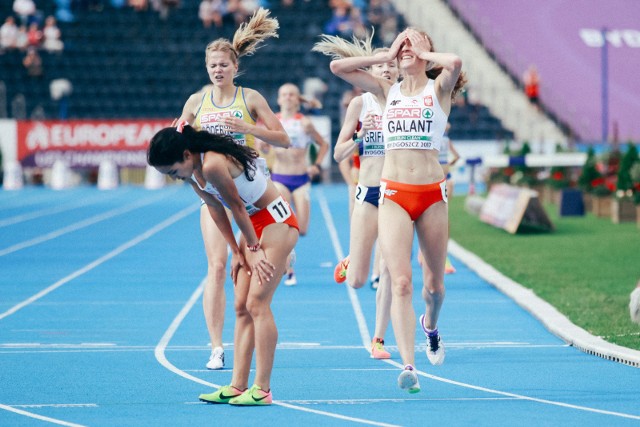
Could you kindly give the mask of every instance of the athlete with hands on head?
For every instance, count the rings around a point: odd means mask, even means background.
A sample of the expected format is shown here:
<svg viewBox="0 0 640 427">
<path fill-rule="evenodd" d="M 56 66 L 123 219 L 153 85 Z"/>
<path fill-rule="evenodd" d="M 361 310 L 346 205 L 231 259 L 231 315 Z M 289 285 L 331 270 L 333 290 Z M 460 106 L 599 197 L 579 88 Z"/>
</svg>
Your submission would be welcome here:
<svg viewBox="0 0 640 427">
<path fill-rule="evenodd" d="M 366 57 L 353 57 L 331 63 L 332 72 L 348 82 L 376 95 L 386 98 L 386 108 L 381 122 L 385 145 L 385 159 L 381 177 L 379 212 L 379 244 L 392 280 L 391 318 L 398 347 L 405 367 L 398 378 L 398 385 L 412 393 L 420 391 L 418 377 L 415 371 L 415 314 L 412 303 L 413 286 L 412 281 L 411 254 L 414 228 L 426 262 L 423 268 L 423 286 L 422 295 L 425 302 L 425 312 L 419 319 L 427 339 L 427 356 L 432 364 L 441 364 L 444 359 L 444 348 L 438 332 L 437 322 L 444 297 L 444 272 L 448 234 L 448 213 L 444 174 L 438 160 L 438 155 L 453 99 L 465 82 L 461 60 L 456 54 L 435 52 L 429 35 L 409 27 L 397 36 L 388 52 L 379 52 Z M 377 78 L 361 69 L 397 59 L 403 80 L 396 83 Z"/>
</svg>

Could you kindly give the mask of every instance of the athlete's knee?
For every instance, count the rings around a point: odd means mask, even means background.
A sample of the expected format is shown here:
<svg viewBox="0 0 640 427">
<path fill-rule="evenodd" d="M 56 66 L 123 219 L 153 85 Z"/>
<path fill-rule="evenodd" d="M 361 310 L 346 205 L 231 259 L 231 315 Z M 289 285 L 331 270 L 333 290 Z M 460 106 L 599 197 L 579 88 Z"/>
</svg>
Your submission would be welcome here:
<svg viewBox="0 0 640 427">
<path fill-rule="evenodd" d="M 348 270 L 347 277 L 347 282 L 352 288 L 357 289 L 358 289 L 364 286 L 367 280 L 367 276 L 357 273 L 348 274 L 351 272 L 349 271 Z"/>
<path fill-rule="evenodd" d="M 393 280 L 392 285 L 392 289 L 393 295 L 401 297 L 405 296 L 412 295 L 413 287 L 411 277 L 407 275 L 400 275 Z"/>
<path fill-rule="evenodd" d="M 236 317 L 237 318 L 241 318 L 244 316 L 250 316 L 249 309 L 248 311 L 247 305 L 247 301 L 242 299 L 236 299 L 234 302 L 234 306 Z"/>
<path fill-rule="evenodd" d="M 265 301 L 261 298 L 255 297 L 248 297 L 246 304 L 246 309 L 253 319 L 257 318 L 264 314 L 270 310 L 268 306 Z"/>
<path fill-rule="evenodd" d="M 208 275 L 213 278 L 217 280 L 224 280 L 226 273 L 226 261 L 215 258 L 208 260 Z"/>
<path fill-rule="evenodd" d="M 436 284 L 432 283 L 429 284 L 425 283 L 422 290 L 422 295 L 424 300 L 430 300 L 437 299 L 442 300 L 445 295 L 445 289 L 443 283 Z"/>
</svg>

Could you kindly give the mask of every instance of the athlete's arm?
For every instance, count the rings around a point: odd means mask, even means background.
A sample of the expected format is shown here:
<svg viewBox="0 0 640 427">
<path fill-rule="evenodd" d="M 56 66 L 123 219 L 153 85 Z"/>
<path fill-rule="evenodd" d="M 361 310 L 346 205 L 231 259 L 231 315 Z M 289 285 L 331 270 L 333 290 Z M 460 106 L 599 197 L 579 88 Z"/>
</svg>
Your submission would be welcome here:
<svg viewBox="0 0 640 427">
<path fill-rule="evenodd" d="M 211 194 L 201 190 L 192 179 L 190 183 L 195 191 L 204 201 L 212 218 L 234 254 L 240 252 L 237 242 L 236 242 L 232 227 L 223 205 L 214 197 Z"/>
<path fill-rule="evenodd" d="M 256 125 L 252 125 L 238 118 L 230 118 L 224 119 L 226 124 L 230 126 L 232 131 L 241 133 L 250 134 L 272 145 L 285 148 L 290 147 L 290 140 L 281 123 L 271 109 L 263 96 L 253 89 L 244 88 L 244 93 L 247 107 L 256 120 L 261 122 L 260 126 Z"/>
<path fill-rule="evenodd" d="M 200 92 L 191 95 L 186 102 L 184 106 L 180 117 L 174 121 L 173 127 L 179 122 L 182 121 L 186 121 L 193 127 L 197 111 L 200 106 L 202 100 L 203 94 Z"/>
<path fill-rule="evenodd" d="M 318 147 L 318 150 L 315 162 L 311 167 L 317 167 L 319 174 L 321 171 L 321 165 L 323 160 L 327 153 L 329 148 L 328 144 L 323 137 L 322 137 L 313 124 L 313 122 L 306 115 L 303 119 L 303 125 L 306 133 L 311 137 L 314 142 Z"/>
<path fill-rule="evenodd" d="M 205 180 L 217 188 L 222 198 L 229 207 L 236 223 L 240 229 L 248 246 L 256 246 L 260 243 L 244 204 L 239 195 L 229 168 L 232 161 L 222 154 L 211 152 L 207 152 L 203 161 L 202 172 Z M 260 284 L 264 281 L 269 280 L 273 275 L 275 266 L 266 259 L 266 253 L 260 249 L 254 253 L 248 252 L 247 257 L 250 264 L 248 272 L 256 271 L 258 275 L 258 279 Z M 231 275 L 235 277 L 240 266 L 234 260 Z"/>
</svg>

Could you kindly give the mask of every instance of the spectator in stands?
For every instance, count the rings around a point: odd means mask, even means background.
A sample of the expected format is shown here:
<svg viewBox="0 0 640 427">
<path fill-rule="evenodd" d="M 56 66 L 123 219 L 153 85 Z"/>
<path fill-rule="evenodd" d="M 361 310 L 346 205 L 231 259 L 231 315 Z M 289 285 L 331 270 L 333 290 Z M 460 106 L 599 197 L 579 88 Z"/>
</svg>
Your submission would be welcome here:
<svg viewBox="0 0 640 427">
<path fill-rule="evenodd" d="M 148 1 L 146 0 L 129 0 L 128 5 L 133 8 L 136 12 L 140 12 L 145 11 L 148 9 Z"/>
<path fill-rule="evenodd" d="M 40 48 L 42 43 L 43 37 L 43 33 L 36 22 L 32 22 L 29 26 L 27 33 L 27 43 L 28 47 L 32 47 L 38 49 Z"/>
<path fill-rule="evenodd" d="M 412 394 L 421 391 L 415 369 L 415 314 L 412 301 L 413 290 L 411 260 L 413 234 L 417 233 L 419 245 L 426 258 L 426 264 L 422 272 L 422 295 L 426 308 L 419 322 L 427 341 L 427 357 L 434 366 L 443 363 L 446 354 L 438 330 L 438 320 L 445 294 L 444 275 L 448 235 L 448 219 L 444 172 L 438 161 L 438 154 L 453 99 L 466 81 L 461 71 L 462 62 L 456 54 L 436 52 L 429 36 L 410 27 L 397 36 L 389 51 L 368 56 L 340 59 L 331 62 L 331 72 L 346 81 L 376 95 L 384 96 L 388 103 L 382 118 L 385 146 L 385 162 L 382 170 L 379 209 L 379 245 L 392 278 L 392 303 L 391 314 L 394 332 L 404 367 L 398 378 L 398 385 Z M 403 80 L 398 83 L 378 79 L 362 69 L 398 58 Z M 402 114 L 421 102 L 421 117 L 409 118 Z"/>
<path fill-rule="evenodd" d="M 227 12 L 233 16 L 235 21 L 236 25 L 240 25 L 243 22 L 257 10 L 260 5 L 259 0 L 227 0 Z"/>
<path fill-rule="evenodd" d="M 524 90 L 526 95 L 532 104 L 537 108 L 539 107 L 539 92 L 540 80 L 539 75 L 537 69 L 535 65 L 530 65 L 528 69 L 525 72 L 523 77 L 524 85 Z"/>
<path fill-rule="evenodd" d="M 37 51 L 37 49 L 33 47 L 29 47 L 27 50 L 27 53 L 23 60 L 23 64 L 27 72 L 27 75 L 32 78 L 42 78 L 44 73 L 43 67 L 42 60 L 40 56 Z"/>
<path fill-rule="evenodd" d="M 56 24 L 56 20 L 54 16 L 48 16 L 45 21 L 45 25 L 43 31 L 44 40 L 43 45 L 44 49 L 50 52 L 59 52 L 63 50 L 64 46 L 63 42 L 61 40 L 61 32 Z"/>
<path fill-rule="evenodd" d="M 28 45 L 27 28 L 25 25 L 21 25 L 18 29 L 18 33 L 16 39 L 16 46 L 19 50 L 24 51 L 26 50 Z"/>
<path fill-rule="evenodd" d="M 15 14 L 19 17 L 21 25 L 28 26 L 36 17 L 37 10 L 34 0 L 14 0 L 13 6 L 13 10 Z"/>
<path fill-rule="evenodd" d="M 180 0 L 151 0 L 152 8 L 159 13 L 160 18 L 163 20 L 167 20 L 168 18 L 170 9 L 179 7 L 180 3 Z"/>
<path fill-rule="evenodd" d="M 386 46 L 390 45 L 398 32 L 398 28 L 403 24 L 400 20 L 400 15 L 396 10 L 390 0 L 371 0 L 369 7 L 367 10 L 367 18 L 369 23 L 375 27 L 375 41 Z"/>
<path fill-rule="evenodd" d="M 329 21 L 325 24 L 324 31 L 326 34 L 333 35 L 337 35 L 344 38 L 349 38 L 353 35 L 354 27 L 351 16 L 351 5 L 347 2 L 341 2 L 332 9 L 332 16 Z"/>
<path fill-rule="evenodd" d="M 199 17 L 205 28 L 209 28 L 213 24 L 217 28 L 223 27 L 223 18 L 226 13 L 226 0 L 202 0 L 199 7 Z"/>
<path fill-rule="evenodd" d="M 0 27 L 0 53 L 6 50 L 12 50 L 17 48 L 18 28 L 15 23 L 15 19 L 13 16 L 9 16 L 5 19 L 5 23 Z"/>
<path fill-rule="evenodd" d="M 238 144 L 253 147 L 256 138 L 275 146 L 286 147 L 291 143 L 282 125 L 269 106 L 265 98 L 256 90 L 236 86 L 234 80 L 238 72 L 238 61 L 240 57 L 254 53 L 260 44 L 270 37 L 277 36 L 278 21 L 270 17 L 268 10 L 258 9 L 248 23 L 244 23 L 235 31 L 232 42 L 223 38 L 217 39 L 207 45 L 205 56 L 205 67 L 212 85 L 210 91 L 193 93 L 186 102 L 178 122 L 187 121 L 196 129 L 208 131 L 212 133 L 232 135 Z M 255 346 L 257 368 L 255 384 L 268 391 L 273 359 L 277 338 L 277 331 L 269 312 L 262 319 L 264 323 L 254 325 L 254 313 L 249 313 L 242 301 L 246 302 L 246 289 L 236 288 L 236 323 L 232 385 L 241 391 L 247 388 L 252 354 Z M 206 205 L 201 210 L 201 228 L 209 267 L 203 297 L 203 307 L 212 345 L 212 353 L 206 367 L 210 369 L 220 369 L 224 367 L 224 351 L 222 345 L 222 334 L 226 301 L 224 286 L 226 274 L 227 248 L 222 232 L 213 220 Z M 229 399 L 217 392 L 200 396 L 203 401 L 227 404 Z M 256 126 L 258 120 L 265 126 Z M 261 159 L 260 165 L 267 164 Z M 226 391 L 226 386 L 219 391 Z"/>
</svg>

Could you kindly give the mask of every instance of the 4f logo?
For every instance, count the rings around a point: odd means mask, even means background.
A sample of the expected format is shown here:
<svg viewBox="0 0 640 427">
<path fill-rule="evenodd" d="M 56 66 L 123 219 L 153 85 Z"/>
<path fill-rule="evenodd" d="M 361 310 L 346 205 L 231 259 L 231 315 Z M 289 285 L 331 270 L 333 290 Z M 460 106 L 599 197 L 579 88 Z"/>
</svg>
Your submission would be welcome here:
<svg viewBox="0 0 640 427">
<path fill-rule="evenodd" d="M 398 192 L 396 191 L 398 190 L 386 189 L 384 191 L 385 196 L 389 196 L 389 197 L 394 195 Z"/>
<path fill-rule="evenodd" d="M 402 101 L 398 100 L 395 100 L 391 101 L 390 105 L 393 106 L 399 105 L 398 104 Z"/>
</svg>

